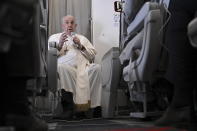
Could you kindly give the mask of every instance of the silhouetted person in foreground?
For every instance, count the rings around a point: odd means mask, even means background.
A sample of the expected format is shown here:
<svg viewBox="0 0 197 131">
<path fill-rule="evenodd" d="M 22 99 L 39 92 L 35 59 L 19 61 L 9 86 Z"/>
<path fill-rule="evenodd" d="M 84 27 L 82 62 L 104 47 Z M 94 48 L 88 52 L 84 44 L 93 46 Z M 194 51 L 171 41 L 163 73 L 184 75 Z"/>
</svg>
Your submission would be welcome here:
<svg viewBox="0 0 197 131">
<path fill-rule="evenodd" d="M 47 131 L 47 124 L 43 121 L 37 118 L 32 112 L 29 107 L 29 103 L 27 98 L 26 89 L 26 84 L 27 80 L 36 76 L 40 72 L 36 72 L 36 70 L 40 65 L 35 62 L 37 49 L 36 51 L 34 47 L 39 44 L 35 42 L 35 25 L 36 7 L 38 5 L 38 1 L 34 0 L 2 0 L 0 3 L 0 65 L 0 81 L 1 85 L 0 90 L 0 127 L 14 127 L 16 131 Z"/>
<path fill-rule="evenodd" d="M 174 94 L 172 102 L 167 110 L 159 120 L 157 120 L 155 124 L 161 126 L 176 125 L 182 123 L 189 123 L 191 128 L 195 128 L 194 127 L 196 120 L 195 116 L 193 98 L 194 91 L 196 90 L 197 84 L 196 78 L 197 72 L 196 73 L 197 59 L 197 50 L 192 47 L 189 41 L 187 34 L 187 27 L 190 21 L 194 19 L 195 13 L 197 9 L 197 0 L 171 0 L 169 5 L 170 19 L 168 24 L 165 36 L 165 41 L 167 45 L 167 48 L 169 52 L 169 64 L 167 73 L 167 77 L 174 85 Z"/>
</svg>

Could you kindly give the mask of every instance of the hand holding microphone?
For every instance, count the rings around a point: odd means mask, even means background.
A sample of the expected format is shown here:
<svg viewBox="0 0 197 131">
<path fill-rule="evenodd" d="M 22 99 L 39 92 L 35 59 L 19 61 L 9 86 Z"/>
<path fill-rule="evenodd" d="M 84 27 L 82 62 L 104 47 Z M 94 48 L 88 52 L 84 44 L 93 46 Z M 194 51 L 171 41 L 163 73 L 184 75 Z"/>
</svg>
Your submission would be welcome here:
<svg viewBox="0 0 197 131">
<path fill-rule="evenodd" d="M 73 38 L 73 42 L 77 45 L 78 49 L 82 50 L 84 48 L 80 41 L 80 39 L 78 37 L 74 36 Z"/>
<path fill-rule="evenodd" d="M 80 41 L 78 37 L 76 37 L 75 32 L 71 32 L 71 36 L 74 43 L 78 45 L 81 45 Z"/>
<path fill-rule="evenodd" d="M 81 45 L 81 43 L 78 37 L 74 36 L 73 38 L 73 42 L 78 45 Z"/>
<path fill-rule="evenodd" d="M 84 48 L 80 41 L 81 40 L 77 37 L 76 36 L 74 32 L 72 32 L 71 35 L 73 39 L 74 44 L 76 44 L 78 49 L 82 50 Z"/>
</svg>

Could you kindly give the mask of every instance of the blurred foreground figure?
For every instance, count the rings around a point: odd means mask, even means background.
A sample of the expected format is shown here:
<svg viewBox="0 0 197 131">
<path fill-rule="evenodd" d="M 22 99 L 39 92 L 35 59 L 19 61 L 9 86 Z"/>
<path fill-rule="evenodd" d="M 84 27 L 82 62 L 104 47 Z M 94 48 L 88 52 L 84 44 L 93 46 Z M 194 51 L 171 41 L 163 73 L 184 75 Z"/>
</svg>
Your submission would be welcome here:
<svg viewBox="0 0 197 131">
<path fill-rule="evenodd" d="M 194 109 L 193 96 L 197 86 L 196 78 L 197 72 L 196 73 L 197 59 L 197 50 L 192 47 L 189 41 L 187 34 L 187 27 L 190 21 L 195 18 L 195 13 L 197 10 L 197 0 L 171 0 L 169 6 L 170 18 L 165 35 L 167 47 L 169 52 L 169 65 L 167 74 L 167 78 L 173 83 L 175 88 L 174 92 L 174 96 L 171 104 L 167 110 L 164 114 L 160 119 L 156 121 L 156 125 L 165 126 L 172 125 L 176 125 L 182 123 L 186 123 L 190 125 L 190 129 L 193 130 L 192 128 L 195 128 L 196 118 Z"/>
<path fill-rule="evenodd" d="M 1 85 L 0 90 L 0 127 L 6 126 L 6 127 L 10 126 L 15 128 L 18 131 L 47 131 L 47 124 L 43 121 L 37 118 L 32 112 L 29 107 L 29 104 L 26 93 L 26 83 L 28 79 L 36 77 L 39 73 L 37 69 L 41 66 L 36 61 L 37 57 L 38 48 L 35 48 L 41 43 L 36 43 L 36 39 L 35 35 L 36 31 L 36 16 L 38 12 L 37 10 L 39 6 L 39 1 L 35 0 L 2 0 L 0 3 L 0 72 L 1 76 L 0 81 Z"/>
</svg>

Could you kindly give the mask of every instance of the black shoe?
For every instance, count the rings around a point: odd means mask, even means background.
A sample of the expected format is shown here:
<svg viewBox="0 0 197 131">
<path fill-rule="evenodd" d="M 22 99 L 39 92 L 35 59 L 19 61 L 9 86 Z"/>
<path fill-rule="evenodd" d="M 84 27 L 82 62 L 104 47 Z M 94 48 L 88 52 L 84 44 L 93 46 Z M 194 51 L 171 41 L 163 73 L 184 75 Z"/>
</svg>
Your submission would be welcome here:
<svg viewBox="0 0 197 131">
<path fill-rule="evenodd" d="M 102 116 L 102 111 L 101 106 L 97 106 L 99 107 L 93 108 L 93 118 L 101 118 Z"/>
<path fill-rule="evenodd" d="M 80 112 L 75 112 L 74 119 L 75 120 L 80 120 L 87 119 L 86 112 L 82 112 L 84 111 Z"/>
<path fill-rule="evenodd" d="M 74 109 L 73 94 L 70 92 L 66 92 L 66 91 L 62 89 L 61 92 L 62 96 L 61 98 L 61 102 L 62 110 L 63 112 L 53 117 L 53 119 L 69 120 L 72 120 L 73 116 Z"/>
<path fill-rule="evenodd" d="M 72 120 L 73 116 L 73 111 L 71 110 L 67 110 L 69 111 L 65 111 L 60 114 L 53 116 L 53 119 L 68 120 Z"/>
<path fill-rule="evenodd" d="M 180 124 L 188 125 L 188 123 L 190 120 L 190 108 L 189 106 L 187 107 L 177 108 L 173 108 L 169 107 L 163 115 L 162 117 L 155 121 L 154 125 L 159 126 L 174 126 L 176 127 L 182 125 Z"/>
<path fill-rule="evenodd" d="M 188 131 L 197 131 L 197 121 L 196 120 L 194 121 L 189 123 L 189 126 Z"/>
<path fill-rule="evenodd" d="M 21 115 L 9 114 L 10 115 L 6 115 L 5 121 L 6 121 L 5 125 L 7 126 L 11 126 L 15 128 L 16 130 L 17 131 L 48 131 L 48 126 L 45 121 L 42 120 L 37 117 L 32 115 L 26 116 Z"/>
</svg>

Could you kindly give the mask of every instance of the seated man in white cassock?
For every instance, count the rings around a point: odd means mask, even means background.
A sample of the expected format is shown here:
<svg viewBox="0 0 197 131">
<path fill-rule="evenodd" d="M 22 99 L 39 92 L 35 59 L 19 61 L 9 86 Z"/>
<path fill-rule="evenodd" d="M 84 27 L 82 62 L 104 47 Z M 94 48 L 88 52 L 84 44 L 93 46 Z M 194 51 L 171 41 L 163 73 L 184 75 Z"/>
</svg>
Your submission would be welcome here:
<svg viewBox="0 0 197 131">
<path fill-rule="evenodd" d="M 62 117 L 69 118 L 73 116 L 73 111 L 78 112 L 83 112 L 88 110 L 91 108 L 96 109 L 100 108 L 101 104 L 101 84 L 100 65 L 92 63 L 93 60 L 96 54 L 96 50 L 86 37 L 75 33 L 75 31 L 77 24 L 75 23 L 75 19 L 72 15 L 68 15 L 63 17 L 62 22 L 62 27 L 64 31 L 60 33 L 50 36 L 49 42 L 57 42 L 57 49 L 59 50 L 58 55 L 58 69 L 59 79 L 59 88 L 62 94 L 62 99 L 61 104 L 62 102 L 63 112 Z"/>
</svg>

